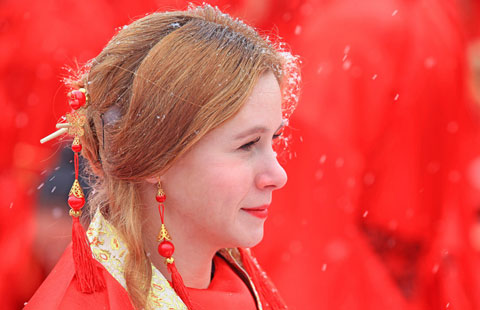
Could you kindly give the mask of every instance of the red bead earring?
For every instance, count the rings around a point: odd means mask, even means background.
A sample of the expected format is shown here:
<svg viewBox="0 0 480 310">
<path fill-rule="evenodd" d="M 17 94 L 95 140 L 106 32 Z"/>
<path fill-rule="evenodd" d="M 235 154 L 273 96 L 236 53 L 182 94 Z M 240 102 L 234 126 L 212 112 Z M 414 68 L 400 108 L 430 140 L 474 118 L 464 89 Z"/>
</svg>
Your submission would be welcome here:
<svg viewBox="0 0 480 310">
<path fill-rule="evenodd" d="M 78 289 L 84 293 L 91 293 L 100 291 L 106 286 L 103 280 L 92 256 L 91 250 L 83 227 L 79 219 L 82 213 L 82 209 L 85 203 L 85 196 L 78 180 L 79 174 L 79 153 L 82 149 L 80 139 L 84 134 L 84 126 L 86 122 L 86 117 L 82 107 L 85 106 L 88 100 L 88 96 L 85 89 L 81 88 L 80 89 L 71 91 L 68 95 L 69 104 L 72 109 L 71 113 L 66 113 L 67 124 L 57 124 L 57 127 L 67 129 L 68 134 L 74 137 L 71 148 L 74 153 L 74 159 L 75 179 L 68 196 L 68 203 L 71 208 L 69 214 L 72 218 L 72 249 Z"/>
<path fill-rule="evenodd" d="M 163 257 L 165 257 L 165 262 L 167 266 L 168 270 L 171 274 L 172 280 L 172 286 L 176 293 L 182 300 L 189 310 L 193 310 L 194 309 L 191 303 L 189 295 L 182 278 L 177 269 L 174 261 L 173 254 L 175 249 L 170 236 L 166 228 L 164 221 L 164 212 L 165 208 L 164 203 L 166 200 L 166 196 L 161 186 L 160 180 L 158 184 L 158 189 L 156 197 L 156 201 L 159 203 L 158 207 L 160 215 L 161 223 L 161 228 L 156 241 L 160 242 L 158 246 L 158 253 Z"/>
<path fill-rule="evenodd" d="M 172 256 L 174 252 L 174 246 L 172 242 L 170 242 L 171 238 L 165 226 L 164 221 L 164 208 L 165 208 L 163 203 L 166 199 L 166 195 L 161 187 L 161 183 L 159 181 L 158 186 L 158 191 L 156 197 L 156 199 L 159 204 L 158 206 L 161 220 L 161 228 L 156 241 L 160 242 L 158 247 L 158 251 L 161 256 L 166 258 L 166 264 L 173 262 Z"/>
</svg>

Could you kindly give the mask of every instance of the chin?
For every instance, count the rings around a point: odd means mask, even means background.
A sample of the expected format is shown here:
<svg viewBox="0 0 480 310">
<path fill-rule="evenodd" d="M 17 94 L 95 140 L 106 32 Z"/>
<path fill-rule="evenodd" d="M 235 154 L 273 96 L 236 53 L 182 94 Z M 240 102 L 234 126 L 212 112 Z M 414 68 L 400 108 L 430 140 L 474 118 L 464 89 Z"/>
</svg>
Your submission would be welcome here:
<svg viewBox="0 0 480 310">
<path fill-rule="evenodd" d="M 243 235 L 241 239 L 239 240 L 238 241 L 236 247 L 249 248 L 253 247 L 257 245 L 262 241 L 264 234 L 263 224 L 261 227 L 254 229 L 245 230 Z"/>
</svg>

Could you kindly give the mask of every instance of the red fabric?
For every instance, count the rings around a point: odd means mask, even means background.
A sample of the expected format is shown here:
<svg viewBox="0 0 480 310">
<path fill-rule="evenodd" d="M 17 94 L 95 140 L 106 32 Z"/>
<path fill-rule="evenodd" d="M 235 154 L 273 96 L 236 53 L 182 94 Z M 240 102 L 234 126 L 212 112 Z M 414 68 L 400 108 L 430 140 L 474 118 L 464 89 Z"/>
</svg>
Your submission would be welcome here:
<svg viewBox="0 0 480 310">
<path fill-rule="evenodd" d="M 215 256 L 214 260 L 215 268 L 215 274 L 208 288 L 204 290 L 200 289 L 187 288 L 193 305 L 197 307 L 200 310 L 204 309 L 205 310 L 226 309 L 233 310 L 252 310 L 257 309 L 254 298 L 246 285 L 224 260 L 220 256 Z"/>
<path fill-rule="evenodd" d="M 265 239 L 256 251 L 259 261 L 264 265 L 289 305 L 294 305 L 296 309 L 454 309 L 479 309 L 478 286 L 480 282 L 478 253 L 473 253 L 468 234 L 480 199 L 466 200 L 479 190 L 468 188 L 466 182 L 468 164 L 479 155 L 479 120 L 472 117 L 478 108 L 465 100 L 465 45 L 457 11 L 450 0 L 373 0 L 360 2 L 353 0 L 322 0 L 318 1 L 287 1 L 299 10 L 281 10 L 290 4 L 279 4 L 278 19 L 268 21 L 278 25 L 279 29 L 295 29 L 298 35 L 285 39 L 303 59 L 303 96 L 291 122 L 293 129 L 292 160 L 285 165 L 290 180 L 285 188 L 275 194 L 271 217 L 267 222 Z M 291 290 L 293 280 L 303 287 Z"/>
<path fill-rule="evenodd" d="M 120 284 L 99 262 L 95 261 L 105 280 L 106 287 L 103 291 L 91 294 L 83 294 L 77 290 L 77 280 L 74 276 L 74 267 L 71 244 L 66 250 L 53 270 L 28 303 L 24 309 L 40 310 L 65 309 L 73 310 L 78 309 L 98 310 L 133 310 L 128 294 Z M 256 310 L 255 300 L 246 285 L 224 260 L 216 255 L 214 259 L 215 269 L 215 274 L 208 288 L 204 289 L 187 288 L 193 304 L 200 310 L 224 309 L 226 304 L 230 305 L 227 309 L 238 310 Z"/>
<path fill-rule="evenodd" d="M 24 309 L 40 310 L 63 309 L 76 310 L 74 309 L 103 310 L 132 310 L 134 309 L 125 290 L 108 272 L 99 262 L 95 261 L 98 267 L 102 271 L 102 275 L 105 279 L 106 287 L 103 291 L 91 294 L 83 294 L 76 289 L 77 284 L 74 275 L 74 265 L 71 244 L 64 253 L 56 266 L 31 299 Z"/>
</svg>

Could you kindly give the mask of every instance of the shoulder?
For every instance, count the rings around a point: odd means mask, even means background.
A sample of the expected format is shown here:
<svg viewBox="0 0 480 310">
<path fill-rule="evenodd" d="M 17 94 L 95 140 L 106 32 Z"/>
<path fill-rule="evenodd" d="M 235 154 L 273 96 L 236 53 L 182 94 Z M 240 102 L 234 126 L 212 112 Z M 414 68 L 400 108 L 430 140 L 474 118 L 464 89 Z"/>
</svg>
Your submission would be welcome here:
<svg viewBox="0 0 480 310">
<path fill-rule="evenodd" d="M 106 284 L 106 288 L 99 292 L 91 294 L 86 294 L 82 293 L 76 289 L 76 279 L 74 273 L 74 266 L 71 245 L 67 248 L 57 264 L 49 275 L 26 305 L 25 309 L 87 309 L 91 310 L 104 309 L 133 309 L 130 300 L 126 291 L 103 267 L 99 262 L 98 267 L 102 270 L 102 274 L 105 279 Z"/>
</svg>

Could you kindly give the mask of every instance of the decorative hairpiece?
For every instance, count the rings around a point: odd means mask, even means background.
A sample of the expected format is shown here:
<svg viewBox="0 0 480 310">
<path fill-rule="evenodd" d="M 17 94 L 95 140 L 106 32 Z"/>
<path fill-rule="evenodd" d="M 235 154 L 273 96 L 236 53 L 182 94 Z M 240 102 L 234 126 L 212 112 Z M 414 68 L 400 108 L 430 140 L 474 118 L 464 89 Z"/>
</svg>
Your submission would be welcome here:
<svg viewBox="0 0 480 310">
<path fill-rule="evenodd" d="M 74 154 L 75 179 L 70 191 L 68 199 L 68 203 L 71 208 L 69 214 L 72 218 L 72 250 L 77 281 L 77 289 L 84 293 L 91 293 L 102 290 L 105 286 L 105 284 L 96 265 L 83 227 L 79 219 L 82 213 L 82 209 L 85 203 L 85 196 L 78 180 L 79 170 L 79 153 L 83 149 L 79 138 L 84 135 L 84 126 L 86 122 L 86 117 L 82 108 L 88 103 L 88 96 L 85 89 L 82 88 L 69 92 L 68 99 L 72 111 L 66 114 L 67 123 L 59 123 L 55 126 L 60 129 L 39 141 L 44 143 L 66 133 L 74 137 L 73 142 L 71 147 Z"/>
<path fill-rule="evenodd" d="M 86 119 L 83 111 L 79 109 L 86 105 L 88 101 L 88 96 L 84 88 L 80 88 L 80 89 L 72 91 L 68 93 L 69 100 L 69 104 L 72 109 L 72 112 L 66 114 L 67 123 L 57 123 L 55 127 L 59 129 L 58 130 L 40 140 L 42 144 L 58 137 L 62 135 L 67 133 L 75 137 L 81 137 L 84 133 L 83 128 Z M 79 142 L 78 138 L 77 140 L 78 144 Z"/>
</svg>

